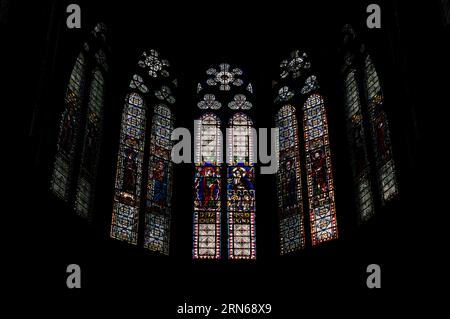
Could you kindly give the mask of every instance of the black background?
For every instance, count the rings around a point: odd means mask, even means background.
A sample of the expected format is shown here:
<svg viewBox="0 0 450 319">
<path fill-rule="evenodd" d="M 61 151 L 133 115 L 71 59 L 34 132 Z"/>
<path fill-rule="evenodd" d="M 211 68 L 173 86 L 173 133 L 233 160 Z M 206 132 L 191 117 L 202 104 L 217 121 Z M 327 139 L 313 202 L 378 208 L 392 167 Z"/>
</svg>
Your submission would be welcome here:
<svg viewBox="0 0 450 319">
<path fill-rule="evenodd" d="M 222 303 L 273 303 L 274 314 L 297 312 L 320 300 L 331 303 L 335 298 L 350 304 L 356 295 L 368 301 L 388 298 L 386 293 L 418 288 L 427 279 L 416 274 L 423 272 L 422 264 L 431 254 L 431 248 L 424 248 L 425 231 L 417 225 L 434 211 L 430 203 L 423 205 L 431 189 L 425 187 L 430 176 L 425 169 L 431 158 L 425 152 L 435 148 L 428 136 L 435 127 L 433 113 L 441 103 L 446 81 L 433 81 L 448 67 L 447 30 L 440 25 L 438 0 L 416 6 L 388 1 L 378 1 L 382 9 L 382 29 L 370 30 L 365 27 L 367 2 L 309 1 L 258 3 L 231 2 L 183 4 L 147 1 L 80 1 L 83 28 L 68 30 L 65 26 L 67 4 L 62 1 L 52 8 L 51 3 L 11 3 L 9 20 L 4 29 L 6 59 L 19 61 L 2 89 L 16 93 L 16 98 L 5 100 L 26 115 L 17 125 L 27 133 L 23 168 L 11 182 L 19 189 L 16 208 L 20 233 L 14 232 L 12 267 L 20 271 L 12 279 L 21 291 L 32 289 L 54 293 L 67 299 L 93 292 L 93 301 L 109 296 L 112 308 L 132 307 L 127 298 L 134 296 L 145 298 L 137 305 L 148 309 L 149 314 L 158 310 L 166 317 L 174 317 L 176 306 L 185 303 L 218 305 Z M 277 77 L 279 62 L 295 48 L 307 52 L 318 77 L 327 104 L 335 181 L 339 239 L 313 248 L 309 247 L 295 256 L 278 257 L 275 177 L 270 175 L 258 175 L 257 180 L 257 261 L 199 261 L 191 259 L 192 232 L 192 165 L 176 165 L 174 176 L 172 242 L 171 257 L 156 256 L 143 249 L 108 239 L 112 205 L 114 175 L 122 102 L 141 52 L 153 47 L 171 62 L 179 83 L 176 108 L 177 126 L 191 127 L 196 111 L 196 85 L 210 65 L 225 62 L 241 67 L 253 83 L 256 97 L 254 119 L 257 127 L 271 127 L 274 112 L 271 81 Z M 346 23 L 354 24 L 373 57 L 383 86 L 390 119 L 394 151 L 398 171 L 400 196 L 366 225 L 357 229 L 345 132 L 340 71 L 342 63 L 339 54 L 342 26 Z M 111 51 L 108 62 L 111 68 L 108 80 L 105 113 L 104 142 L 102 146 L 94 222 L 91 226 L 76 216 L 68 206 L 55 200 L 49 190 L 58 122 L 62 108 L 65 90 L 73 64 L 88 33 L 99 20 L 108 26 Z M 366 266 L 372 263 L 380 264 L 382 271 L 382 289 L 377 291 L 366 288 Z M 69 290 L 66 286 L 66 266 L 72 263 L 80 264 L 82 271 L 82 290 Z M 33 273 L 30 287 L 29 270 Z M 315 309 L 321 312 L 327 305 Z"/>
</svg>

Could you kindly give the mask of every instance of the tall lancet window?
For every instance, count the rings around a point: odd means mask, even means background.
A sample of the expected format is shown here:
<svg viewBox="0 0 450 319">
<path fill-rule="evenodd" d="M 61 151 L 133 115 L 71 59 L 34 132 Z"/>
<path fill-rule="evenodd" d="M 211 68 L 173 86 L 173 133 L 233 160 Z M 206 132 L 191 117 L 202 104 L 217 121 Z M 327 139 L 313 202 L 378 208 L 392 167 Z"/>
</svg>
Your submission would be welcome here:
<svg viewBox="0 0 450 319">
<path fill-rule="evenodd" d="M 275 119 L 275 124 L 279 131 L 279 141 L 278 145 L 279 159 L 279 169 L 277 173 L 277 184 L 278 212 L 280 219 L 279 231 L 280 233 L 280 253 L 284 254 L 298 250 L 305 246 L 305 237 L 301 182 L 301 164 L 299 154 L 298 125 L 296 115 L 296 110 L 291 104 L 285 104 L 278 112 Z"/>
<path fill-rule="evenodd" d="M 365 47 L 360 41 L 357 34 L 350 25 L 345 25 L 343 29 L 343 45 L 342 50 L 343 66 L 342 70 L 345 83 L 345 108 L 350 154 L 352 165 L 357 210 L 359 224 L 368 221 L 375 213 L 375 203 L 378 197 L 382 207 L 396 196 L 398 192 L 395 166 L 392 151 L 388 119 L 385 110 L 383 94 L 378 75 L 370 57 L 367 53 Z M 373 152 L 368 152 L 372 146 Z"/>
<path fill-rule="evenodd" d="M 144 246 L 151 250 L 160 252 L 165 254 L 169 254 L 170 225 L 171 215 L 172 166 L 171 157 L 171 151 L 172 147 L 171 134 L 174 128 L 174 117 L 169 107 L 164 104 L 158 104 L 154 109 L 154 113 L 152 121 L 152 128 L 150 144 L 150 155 L 148 172 L 147 197 L 145 221 Z"/>
<path fill-rule="evenodd" d="M 229 259 L 256 259 L 255 211 L 255 197 L 254 176 L 255 176 L 253 147 L 254 143 L 253 139 L 252 122 L 248 116 L 242 113 L 235 113 L 229 121 L 229 127 L 227 139 L 227 162 L 228 166 L 227 179 L 228 246 Z"/>
<path fill-rule="evenodd" d="M 55 195 L 72 205 L 77 214 L 86 219 L 91 219 L 93 207 L 102 136 L 102 127 L 104 104 L 105 76 L 108 71 L 107 57 L 108 49 L 106 42 L 106 27 L 102 22 L 95 26 L 76 61 L 70 77 L 65 99 L 65 105 L 60 123 L 55 162 L 52 176 L 51 189 Z"/>
<path fill-rule="evenodd" d="M 355 186 L 356 204 L 359 215 L 358 214 L 359 222 L 367 221 L 373 215 L 374 211 L 372 189 L 370 178 L 370 166 L 366 144 L 366 136 L 363 121 L 363 116 L 362 112 L 358 86 L 355 76 L 355 70 L 350 70 L 346 76 L 345 87 L 345 108 L 347 128 L 353 177 Z"/>
<path fill-rule="evenodd" d="M 377 172 L 377 176 L 381 198 L 382 205 L 396 196 L 397 192 L 397 188 L 396 173 L 392 150 L 389 126 L 387 116 L 384 110 L 384 98 L 376 70 L 369 55 L 366 55 L 364 69 L 364 85 L 366 93 L 368 109 L 370 120 L 371 132 Z"/>
<path fill-rule="evenodd" d="M 326 113 L 323 98 L 316 93 L 309 96 L 304 105 L 303 125 L 304 133 L 307 175 L 308 201 L 312 242 L 313 245 L 326 241 L 337 238 L 337 227 L 334 196 L 334 188 L 332 171 L 331 156 L 328 134 L 328 127 Z"/>
<path fill-rule="evenodd" d="M 252 84 L 243 80 L 243 71 L 238 68 L 232 68 L 229 64 L 223 63 L 216 67 L 211 68 L 206 71 L 207 79 L 197 85 L 197 92 L 200 100 L 197 105 L 200 110 L 204 110 L 195 126 L 195 142 L 196 146 L 194 188 L 195 188 L 194 211 L 193 258 L 223 258 L 223 252 L 225 248 L 229 259 L 256 259 L 255 214 L 254 160 L 253 148 L 254 144 L 252 131 L 253 123 L 248 113 L 252 108 L 251 97 L 253 93 Z M 227 140 L 227 167 L 222 166 L 223 142 L 222 133 L 227 128 L 221 127 L 222 123 L 228 123 Z M 220 119 L 231 113 L 230 117 L 227 122 Z M 221 190 L 226 182 L 226 194 Z M 229 109 L 222 108 L 223 104 Z M 226 214 L 222 213 L 226 208 Z"/>
<path fill-rule="evenodd" d="M 101 70 L 97 68 L 93 72 L 89 96 L 88 106 L 82 150 L 80 170 L 76 193 L 75 206 L 77 213 L 85 217 L 91 217 L 89 213 L 91 212 L 93 204 L 98 162 L 99 158 L 100 140 L 102 131 L 104 91 L 104 78 Z"/>
<path fill-rule="evenodd" d="M 174 126 L 173 106 L 176 101 L 173 91 L 176 87 L 176 79 L 172 78 L 169 72 L 169 61 L 160 58 L 159 52 L 153 50 L 143 53 L 135 73 L 131 79 L 129 87 L 130 93 L 127 95 L 122 117 L 115 185 L 115 191 L 110 236 L 116 239 L 143 246 L 152 251 L 166 255 L 169 254 L 171 215 L 172 171 L 171 153 L 172 145 L 171 136 Z"/>
<path fill-rule="evenodd" d="M 79 133 L 81 117 L 82 106 L 84 95 L 86 67 L 85 55 L 82 51 L 77 58 L 70 77 L 65 98 L 65 107 L 61 119 L 59 130 L 55 160 L 52 178 L 51 188 L 54 194 L 60 198 L 67 201 L 69 199 L 69 195 L 72 177 L 72 173 L 74 168 L 75 152 Z"/>
<path fill-rule="evenodd" d="M 114 202 L 113 207 L 113 215 L 111 225 L 111 237 L 125 241 L 133 244 L 137 244 L 137 240 L 141 190 L 142 184 L 143 164 L 145 140 L 146 118 L 147 111 L 142 96 L 136 93 L 132 93 L 127 95 L 122 115 L 122 122 L 119 143 L 119 151 L 117 165 Z"/>
<path fill-rule="evenodd" d="M 216 115 L 212 113 L 205 113 L 196 123 L 196 133 L 195 178 L 194 185 L 195 189 L 194 210 L 194 218 L 193 223 L 194 231 L 193 258 L 221 258 L 221 190 L 222 184 L 221 175 L 222 153 L 222 138 L 220 128 L 220 121 Z"/>
<path fill-rule="evenodd" d="M 277 148 L 279 154 L 280 166 L 277 175 L 277 185 L 279 220 L 280 253 L 285 254 L 297 251 L 306 246 L 306 234 L 304 222 L 304 206 L 309 213 L 310 236 L 312 245 L 314 245 L 337 238 L 337 223 L 335 207 L 333 178 L 326 112 L 323 99 L 319 92 L 320 87 L 316 76 L 312 71 L 311 63 L 307 55 L 297 50 L 292 52 L 289 58 L 282 61 L 280 65 L 280 77 L 272 83 L 276 93 L 274 104 L 281 106 L 275 117 L 275 124 L 279 131 L 279 137 Z M 299 136 L 298 118 L 301 118 L 303 141 Z M 302 165 L 306 172 L 306 181 L 302 183 L 301 177 Z M 307 198 L 302 197 L 302 185 L 306 185 Z M 305 154 L 305 159 L 301 161 L 300 154 Z M 304 152 L 299 151 L 302 145 Z"/>
</svg>

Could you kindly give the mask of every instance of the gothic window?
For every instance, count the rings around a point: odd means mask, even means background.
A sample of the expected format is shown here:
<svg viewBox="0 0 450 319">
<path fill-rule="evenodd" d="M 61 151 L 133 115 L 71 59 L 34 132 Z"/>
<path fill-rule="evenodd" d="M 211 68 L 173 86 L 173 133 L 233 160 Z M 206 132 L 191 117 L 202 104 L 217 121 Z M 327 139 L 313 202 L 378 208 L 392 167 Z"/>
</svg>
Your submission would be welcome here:
<svg viewBox="0 0 450 319">
<path fill-rule="evenodd" d="M 77 214 L 85 219 L 91 220 L 93 207 L 100 149 L 102 140 L 105 75 L 108 70 L 106 62 L 107 58 L 106 39 L 106 26 L 99 22 L 91 33 L 93 37 L 83 44 L 83 48 L 77 58 L 73 69 L 71 73 L 65 97 L 64 109 L 62 113 L 58 133 L 55 159 L 51 182 L 51 191 L 59 198 L 71 205 Z M 91 47 L 99 49 L 94 53 Z"/>
<path fill-rule="evenodd" d="M 133 244 L 137 244 L 139 213 L 141 189 L 141 182 L 143 171 L 143 163 L 145 139 L 146 119 L 146 107 L 143 99 L 138 93 L 132 93 L 127 96 L 122 115 L 122 121 L 119 144 L 119 150 L 116 175 L 112 222 L 111 223 L 111 237 L 128 242 Z"/>
<path fill-rule="evenodd" d="M 154 115 L 152 121 L 152 128 L 150 146 L 150 154 L 148 174 L 147 197 L 145 223 L 144 246 L 151 250 L 160 252 L 165 254 L 169 254 L 169 248 L 171 208 L 172 167 L 171 154 L 172 145 L 171 134 L 174 128 L 174 117 L 169 107 L 163 104 L 160 104 L 155 107 Z"/>
<path fill-rule="evenodd" d="M 176 80 L 170 77 L 168 61 L 160 58 L 159 52 L 152 50 L 143 53 L 138 63 L 139 68 L 132 77 L 129 86 L 131 92 L 127 96 L 123 111 L 118 156 L 112 219 L 110 237 L 134 244 L 141 240 L 144 248 L 165 255 L 169 255 L 172 197 L 172 188 L 173 170 L 171 158 L 172 143 L 171 138 L 175 119 L 172 108 L 176 100 L 173 93 Z"/>
<path fill-rule="evenodd" d="M 383 205 L 396 196 L 397 192 L 396 171 L 392 151 L 389 126 L 387 116 L 384 110 L 384 98 L 377 73 L 369 55 L 365 56 L 364 77 L 364 84 L 366 92 L 367 101 L 371 130 L 372 142 L 374 151 L 378 182 L 381 195 L 381 201 Z"/>
<path fill-rule="evenodd" d="M 323 98 L 318 94 L 312 94 L 306 101 L 304 105 L 303 122 L 305 149 L 307 178 L 308 198 L 312 244 L 316 245 L 322 242 L 337 238 L 337 225 L 335 208 L 333 179 L 332 172 L 331 155 L 329 143 L 327 118 Z"/>
<path fill-rule="evenodd" d="M 255 177 L 253 146 L 254 145 L 252 127 L 253 123 L 249 117 L 243 113 L 235 113 L 229 121 L 229 127 L 227 139 L 227 161 L 228 165 L 227 180 L 227 202 L 228 224 L 228 251 L 230 259 L 252 259 L 256 258 L 255 215 L 255 198 L 254 175 Z"/>
<path fill-rule="evenodd" d="M 84 94 L 86 61 L 84 53 L 82 51 L 78 56 L 71 74 L 65 98 L 65 107 L 61 117 L 58 136 L 57 147 L 52 177 L 51 188 L 54 194 L 60 198 L 67 201 L 69 199 L 69 195 L 72 177 L 72 173 L 74 168 L 75 150 L 80 127 L 82 105 Z"/>
<path fill-rule="evenodd" d="M 352 170 L 355 187 L 356 204 L 360 222 L 368 220 L 373 214 L 374 210 L 372 190 L 370 178 L 370 165 L 367 152 L 365 132 L 358 88 L 354 69 L 347 74 L 345 86 L 345 108 L 348 138 L 350 145 L 350 153 Z"/>
<path fill-rule="evenodd" d="M 75 209 L 77 213 L 85 217 L 90 217 L 89 213 L 92 209 L 97 171 L 99 156 L 103 115 L 104 87 L 104 79 L 101 71 L 97 68 L 93 73 L 89 94 L 83 144 L 82 148 L 80 169 L 75 202 Z"/>
<path fill-rule="evenodd" d="M 376 69 L 364 45 L 360 44 L 360 50 L 354 52 L 355 42 L 359 41 L 358 36 L 350 25 L 346 25 L 343 29 L 344 36 L 343 41 L 344 45 L 343 56 L 344 60 L 343 71 L 345 83 L 345 109 L 348 137 L 356 203 L 359 223 L 368 221 L 375 213 L 375 200 L 379 199 L 382 207 L 398 194 L 395 164 L 393 158 L 388 118 L 385 110 L 383 93 Z M 360 90 L 365 100 L 361 100 Z M 369 152 L 371 148 L 373 152 Z"/>
<path fill-rule="evenodd" d="M 196 137 L 195 171 L 194 184 L 195 191 L 194 206 L 194 215 L 193 226 L 194 230 L 193 247 L 193 258 L 221 258 L 221 252 L 221 180 L 222 144 L 219 118 L 212 113 L 205 113 L 196 123 Z"/>
<path fill-rule="evenodd" d="M 296 115 L 296 110 L 293 106 L 288 104 L 282 107 L 276 115 L 275 124 L 279 131 L 279 141 L 278 145 L 279 159 L 279 169 L 277 173 L 277 184 L 278 212 L 280 219 L 280 225 L 279 229 L 280 235 L 280 244 L 281 254 L 285 254 L 303 248 L 305 244 L 305 233 L 304 229 L 301 181 L 301 166 L 299 154 L 298 125 Z"/>
<path fill-rule="evenodd" d="M 197 92 L 200 100 L 197 105 L 200 110 L 214 110 L 217 114 L 209 111 L 201 115 L 195 126 L 195 141 L 196 145 L 194 183 L 195 194 L 194 201 L 194 211 L 193 258 L 222 258 L 222 246 L 227 246 L 227 258 L 232 259 L 256 259 L 255 214 L 255 203 L 253 138 L 252 131 L 253 124 L 249 116 L 243 112 L 251 110 L 253 105 L 249 98 L 253 91 L 252 85 L 243 80 L 243 71 L 226 63 L 222 63 L 217 67 L 211 67 L 206 72 L 207 78 L 205 82 L 197 84 Z M 228 123 L 229 129 L 227 134 L 227 167 L 222 167 L 222 157 L 223 149 L 220 113 L 224 114 L 223 106 L 228 106 L 229 111 L 240 111 L 231 115 Z M 226 183 L 226 194 L 222 195 L 222 186 Z M 223 225 L 226 225 L 226 233 L 222 234 Z M 226 208 L 226 215 L 222 214 Z M 221 238 L 226 235 L 225 241 Z M 226 201 L 222 202 L 226 196 Z"/>
<path fill-rule="evenodd" d="M 280 68 L 280 79 L 274 82 L 276 96 L 274 103 L 281 106 L 275 117 L 275 124 L 279 131 L 277 149 L 279 156 L 279 169 L 277 175 L 278 212 L 279 218 L 280 253 L 285 254 L 297 251 L 305 247 L 306 243 L 306 235 L 303 208 L 307 207 L 309 214 L 309 228 L 311 240 L 313 246 L 323 242 L 337 238 L 337 224 L 335 207 L 333 177 L 328 132 L 327 118 L 323 98 L 318 92 L 320 87 L 316 76 L 312 73 L 312 69 L 309 57 L 297 50 L 292 52 L 289 58 L 282 61 Z M 302 165 L 305 165 L 307 198 L 302 197 Z M 302 126 L 303 140 L 299 140 L 297 113 L 303 120 Z M 301 161 L 300 154 L 304 154 L 305 160 Z M 304 148 L 304 152 L 300 153 L 300 144 Z"/>
</svg>

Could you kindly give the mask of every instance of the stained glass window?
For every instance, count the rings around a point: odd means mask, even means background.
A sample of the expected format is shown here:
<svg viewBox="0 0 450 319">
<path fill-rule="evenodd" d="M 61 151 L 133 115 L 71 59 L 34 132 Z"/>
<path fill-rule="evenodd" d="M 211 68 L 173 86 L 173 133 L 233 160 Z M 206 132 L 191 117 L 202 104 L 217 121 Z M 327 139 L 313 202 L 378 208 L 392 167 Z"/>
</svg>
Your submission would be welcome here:
<svg viewBox="0 0 450 319">
<path fill-rule="evenodd" d="M 148 92 L 148 88 L 145 84 L 142 77 L 136 74 L 134 74 L 129 86 L 129 87 L 133 89 L 137 89 L 141 92 L 143 93 L 147 93 Z"/>
<path fill-rule="evenodd" d="M 256 259 L 255 211 L 255 194 L 254 179 L 255 173 L 254 168 L 252 122 L 248 116 L 242 113 L 237 113 L 230 119 L 227 137 L 227 161 L 228 165 L 227 178 L 227 202 L 228 224 L 228 251 L 230 259 Z"/>
<path fill-rule="evenodd" d="M 167 78 L 170 74 L 167 69 L 170 65 L 168 60 L 162 59 L 159 57 L 159 53 L 155 50 L 151 49 L 149 53 L 143 52 L 141 59 L 138 63 L 139 66 L 148 70 L 148 73 L 151 77 L 156 78 L 160 75 Z"/>
<path fill-rule="evenodd" d="M 277 173 L 277 184 L 278 210 L 280 221 L 280 244 L 281 254 L 285 254 L 291 252 L 304 248 L 305 240 L 301 186 L 301 173 L 299 152 L 298 129 L 296 114 L 296 109 L 291 105 L 285 105 L 278 112 L 275 119 L 275 124 L 279 131 L 279 139 L 277 147 L 279 154 L 279 169 Z"/>
<path fill-rule="evenodd" d="M 291 53 L 290 58 L 282 61 L 280 65 L 281 72 L 280 74 L 281 78 L 286 78 L 290 75 L 295 79 L 302 75 L 305 69 L 309 69 L 311 65 L 306 54 L 306 53 L 301 54 L 299 50 L 296 50 Z"/>
<path fill-rule="evenodd" d="M 91 212 L 93 201 L 99 155 L 101 136 L 103 114 L 104 88 L 104 81 L 103 76 L 100 70 L 95 69 L 93 73 L 89 94 L 89 98 L 82 150 L 80 170 L 76 194 L 75 205 L 75 209 L 77 213 L 84 217 L 90 217 L 89 213 Z"/>
<path fill-rule="evenodd" d="M 57 143 L 57 147 L 54 166 L 52 175 L 51 188 L 52 192 L 60 198 L 67 201 L 69 196 L 70 187 L 72 183 L 72 177 L 75 155 L 75 149 L 78 143 L 78 138 L 82 104 L 85 80 L 85 57 L 81 52 L 76 61 L 70 77 L 65 99 L 65 106 L 61 118 Z"/>
<path fill-rule="evenodd" d="M 315 75 L 311 75 L 305 80 L 305 84 L 301 90 L 301 94 L 307 94 L 319 88 L 319 86 L 317 82 L 317 79 Z"/>
<path fill-rule="evenodd" d="M 372 189 L 370 179 L 370 166 L 365 139 L 365 132 L 363 124 L 363 117 L 362 113 L 358 87 L 355 77 L 355 71 L 352 70 L 347 74 L 345 88 L 345 96 L 346 94 L 345 106 L 348 140 L 349 140 L 351 161 L 352 166 L 353 178 L 355 186 L 356 204 L 358 210 L 360 222 L 368 220 L 372 215 L 374 211 Z"/>
<path fill-rule="evenodd" d="M 142 175 L 145 138 L 146 116 L 146 109 L 142 97 L 136 93 L 132 93 L 127 95 L 125 104 L 122 115 L 122 123 L 120 135 L 120 141 L 118 158 L 116 171 L 115 190 L 111 228 L 111 237 L 128 242 L 133 244 L 137 244 L 138 225 Z"/>
<path fill-rule="evenodd" d="M 238 110 L 240 109 L 244 110 L 248 110 L 252 108 L 252 103 L 248 101 L 246 96 L 243 94 L 236 94 L 234 97 L 233 101 L 229 102 L 228 105 L 229 108 L 234 110 Z"/>
<path fill-rule="evenodd" d="M 369 116 L 370 118 L 372 138 L 376 164 L 378 182 L 381 195 L 381 202 L 384 204 L 391 199 L 395 197 L 398 191 L 397 188 L 396 173 L 391 144 L 389 125 L 387 116 L 384 110 L 384 99 L 377 73 L 369 55 L 365 57 L 365 66 L 364 70 L 365 82 L 365 87 L 368 105 Z"/>
<path fill-rule="evenodd" d="M 222 162 L 222 144 L 220 128 L 220 121 L 218 117 L 212 113 L 205 113 L 197 123 L 195 140 L 196 144 L 194 187 L 195 191 L 193 227 L 194 228 L 193 245 L 193 258 L 221 258 L 221 250 L 220 248 L 221 238 L 221 175 L 220 166 Z"/>
<path fill-rule="evenodd" d="M 172 169 L 171 154 L 172 145 L 171 136 L 174 127 L 174 119 L 171 111 L 165 104 L 156 105 L 152 123 L 152 129 L 150 145 L 150 156 L 148 173 L 147 198 L 145 222 L 144 247 L 168 255 L 169 251 L 170 228 L 171 208 Z"/>
<path fill-rule="evenodd" d="M 170 77 L 168 61 L 161 58 L 159 52 L 153 49 L 143 53 L 138 63 L 139 69 L 132 77 L 129 86 L 133 93 L 128 94 L 122 117 L 122 124 L 118 157 L 112 220 L 111 225 L 111 237 L 137 245 L 138 238 L 142 238 L 144 248 L 165 255 L 169 255 L 171 219 L 173 168 L 171 158 L 172 143 L 171 136 L 174 129 L 174 118 L 172 106 L 176 101 L 173 91 L 177 84 L 177 80 Z M 153 114 L 148 109 L 144 99 L 152 100 Z M 146 123 L 151 117 L 151 128 L 146 133 Z M 146 182 L 142 177 L 146 174 Z M 144 157 L 148 159 L 143 163 Z"/>
<path fill-rule="evenodd" d="M 215 110 L 220 108 L 221 107 L 221 103 L 220 102 L 216 100 L 216 98 L 214 94 L 205 94 L 203 100 L 199 102 L 198 102 L 197 106 L 201 109 L 211 109 Z"/>
<path fill-rule="evenodd" d="M 334 192 L 331 158 L 328 133 L 328 127 L 326 113 L 323 98 L 318 94 L 311 94 L 304 104 L 303 124 L 307 174 L 307 181 L 310 222 L 311 230 L 312 244 L 315 245 L 338 237 L 335 207 Z"/>
<path fill-rule="evenodd" d="M 236 113 L 230 118 L 227 134 L 227 167 L 222 169 L 222 136 L 219 117 L 214 113 L 209 112 L 202 115 L 195 125 L 195 161 L 194 236 L 193 253 L 193 258 L 222 258 L 221 245 L 227 243 L 227 254 L 229 259 L 256 259 L 255 226 L 255 218 L 254 159 L 252 122 L 248 116 L 241 112 Z M 254 106 L 249 98 L 254 93 L 251 83 L 244 81 L 243 70 L 226 63 L 205 70 L 207 77 L 204 83 L 198 83 L 197 92 L 200 100 L 197 104 L 198 108 L 202 110 L 208 109 L 220 111 L 225 110 L 221 107 L 227 105 L 229 110 L 250 110 Z M 223 197 L 221 188 L 223 181 L 227 181 L 226 202 L 220 203 Z M 227 225 L 227 238 L 221 239 L 221 225 Z M 221 210 L 226 208 L 227 215 L 222 217 Z M 222 179 L 222 175 L 227 178 Z"/>
<path fill-rule="evenodd" d="M 160 89 L 155 91 L 155 96 L 160 100 L 166 101 L 167 102 L 171 104 L 175 103 L 175 98 L 173 97 L 171 89 L 167 86 L 163 85 Z"/>
<path fill-rule="evenodd" d="M 216 86 L 218 85 L 221 91 L 228 91 L 231 89 L 231 85 L 237 86 L 241 86 L 243 84 L 243 80 L 239 76 L 243 74 L 242 70 L 238 68 L 234 68 L 230 70 L 231 66 L 227 63 L 223 63 L 219 65 L 219 69 L 211 68 L 207 70 L 207 74 L 211 76 L 207 81 L 208 86 Z"/>
<path fill-rule="evenodd" d="M 287 101 L 294 97 L 295 93 L 287 86 L 283 86 L 283 87 L 279 89 L 278 94 L 275 100 L 275 103 L 278 103 L 283 101 Z"/>
</svg>

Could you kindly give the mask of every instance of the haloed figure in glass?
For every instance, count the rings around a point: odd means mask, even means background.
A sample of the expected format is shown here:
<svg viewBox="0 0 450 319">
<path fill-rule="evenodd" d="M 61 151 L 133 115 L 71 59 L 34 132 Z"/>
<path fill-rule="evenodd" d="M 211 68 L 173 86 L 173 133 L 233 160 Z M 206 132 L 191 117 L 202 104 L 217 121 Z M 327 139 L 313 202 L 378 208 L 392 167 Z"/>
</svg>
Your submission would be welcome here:
<svg viewBox="0 0 450 319">
<path fill-rule="evenodd" d="M 124 174 L 123 187 L 124 197 L 134 200 L 134 196 L 136 193 L 136 173 L 137 169 L 136 160 L 136 152 L 132 149 L 125 149 L 124 166 Z"/>
<path fill-rule="evenodd" d="M 297 194 L 296 190 L 297 186 L 297 179 L 296 175 L 295 164 L 293 160 L 292 159 L 288 159 L 285 163 L 284 168 L 284 177 L 287 182 L 283 184 L 284 191 L 286 202 L 286 207 L 290 207 L 296 204 L 297 202 Z"/>
<path fill-rule="evenodd" d="M 205 209 L 212 208 L 216 208 L 216 203 L 220 200 L 219 195 L 220 194 L 219 190 L 220 188 L 217 171 L 218 168 L 210 166 L 207 166 L 198 168 L 200 177 L 197 180 L 195 187 L 197 191 L 197 202 L 200 203 L 201 207 Z"/>
<path fill-rule="evenodd" d="M 164 161 L 159 160 L 155 165 L 153 172 L 151 176 L 152 176 L 154 180 L 155 190 L 153 199 L 156 206 L 163 209 L 166 205 L 167 197 L 167 170 Z"/>
<path fill-rule="evenodd" d="M 322 195 L 322 194 L 326 193 L 328 189 L 327 185 L 326 162 L 326 158 L 322 150 L 317 150 L 313 152 L 312 164 L 312 168 L 313 186 L 314 196 Z"/>
<path fill-rule="evenodd" d="M 252 177 L 252 171 L 240 166 L 239 166 L 232 169 L 232 180 L 233 182 L 231 186 L 234 191 L 239 190 L 248 190 L 253 189 L 253 185 L 251 181 Z"/>
</svg>

